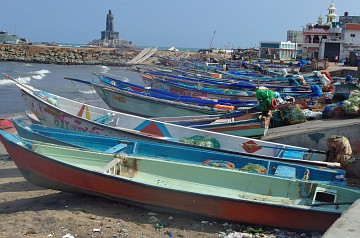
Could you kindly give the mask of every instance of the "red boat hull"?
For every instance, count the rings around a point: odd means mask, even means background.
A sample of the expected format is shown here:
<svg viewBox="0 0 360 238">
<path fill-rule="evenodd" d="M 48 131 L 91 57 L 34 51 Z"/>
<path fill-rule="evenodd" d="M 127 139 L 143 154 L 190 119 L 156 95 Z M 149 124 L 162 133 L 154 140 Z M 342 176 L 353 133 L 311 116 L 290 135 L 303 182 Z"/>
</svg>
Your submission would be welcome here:
<svg viewBox="0 0 360 238">
<path fill-rule="evenodd" d="M 127 201 L 132 204 L 140 204 L 144 207 L 157 208 L 162 211 L 164 210 L 189 214 L 199 215 L 203 217 L 210 217 L 216 219 L 245 223 L 259 224 L 268 226 L 285 228 L 294 230 L 309 231 L 326 231 L 340 215 L 339 213 L 324 212 L 311 210 L 299 209 L 289 207 L 272 205 L 254 201 L 255 202 L 233 200 L 215 196 L 208 196 L 192 193 L 188 193 L 151 186 L 144 185 L 120 178 L 116 178 L 99 172 L 91 172 L 61 163 L 35 153 L 20 146 L 2 139 L 1 139 L 12 159 L 28 181 L 40 186 L 53 189 L 72 192 L 79 192 L 108 197 L 117 200 Z"/>
</svg>

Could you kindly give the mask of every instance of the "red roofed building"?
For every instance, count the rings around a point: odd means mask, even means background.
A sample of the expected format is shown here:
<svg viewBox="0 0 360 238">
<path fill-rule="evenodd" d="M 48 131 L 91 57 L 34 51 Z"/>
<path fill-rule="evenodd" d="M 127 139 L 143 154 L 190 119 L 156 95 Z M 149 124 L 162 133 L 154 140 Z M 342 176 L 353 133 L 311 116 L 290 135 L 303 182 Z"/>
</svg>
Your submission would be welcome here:
<svg viewBox="0 0 360 238">
<path fill-rule="evenodd" d="M 360 24 L 358 23 L 346 23 L 342 33 L 342 37 L 344 44 L 344 45 L 348 46 L 352 46 L 351 45 L 359 47 L 360 45 Z"/>
</svg>

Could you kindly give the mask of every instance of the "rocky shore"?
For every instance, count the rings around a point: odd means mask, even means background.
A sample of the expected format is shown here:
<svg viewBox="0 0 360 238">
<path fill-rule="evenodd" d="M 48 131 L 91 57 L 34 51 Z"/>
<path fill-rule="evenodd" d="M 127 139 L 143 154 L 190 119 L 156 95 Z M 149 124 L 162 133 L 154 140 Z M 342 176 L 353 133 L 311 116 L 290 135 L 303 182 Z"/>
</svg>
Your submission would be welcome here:
<svg viewBox="0 0 360 238">
<path fill-rule="evenodd" d="M 125 49 L 103 48 L 97 47 L 81 48 L 40 45 L 24 45 L 0 44 L 0 61 L 12 61 L 32 63 L 54 64 L 69 65 L 90 65 L 121 66 L 129 66 L 128 62 L 141 52 L 141 49 Z M 157 51 L 155 55 L 143 63 L 146 64 L 150 64 L 156 62 L 156 57 L 163 56 L 178 56 L 185 52 Z"/>
<path fill-rule="evenodd" d="M 0 46 L 0 61 L 15 61 L 33 63 L 58 64 L 79 65 L 97 65 L 120 66 L 126 66 L 127 61 L 128 61 L 137 55 L 141 50 L 137 49 L 133 50 L 122 50 L 107 48 L 75 48 L 54 46 L 32 45 L 18 45 L 4 44 Z"/>
</svg>

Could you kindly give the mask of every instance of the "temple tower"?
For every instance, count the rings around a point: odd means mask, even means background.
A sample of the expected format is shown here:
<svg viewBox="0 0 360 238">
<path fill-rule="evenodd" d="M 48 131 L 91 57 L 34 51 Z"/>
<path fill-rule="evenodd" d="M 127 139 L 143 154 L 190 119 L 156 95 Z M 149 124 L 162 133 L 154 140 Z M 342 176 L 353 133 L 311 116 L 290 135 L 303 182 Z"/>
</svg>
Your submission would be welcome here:
<svg viewBox="0 0 360 238">
<path fill-rule="evenodd" d="M 337 14 L 336 16 L 335 12 L 336 8 L 335 8 L 333 0 L 332 1 L 332 2 L 329 8 L 328 9 L 329 13 L 327 15 L 327 22 L 326 24 L 328 25 L 333 24 L 331 23 L 336 21 Z"/>
<path fill-rule="evenodd" d="M 318 22 L 317 20 L 318 23 L 316 23 L 320 26 L 324 25 L 323 24 L 323 18 L 321 14 L 318 18 Z"/>
</svg>

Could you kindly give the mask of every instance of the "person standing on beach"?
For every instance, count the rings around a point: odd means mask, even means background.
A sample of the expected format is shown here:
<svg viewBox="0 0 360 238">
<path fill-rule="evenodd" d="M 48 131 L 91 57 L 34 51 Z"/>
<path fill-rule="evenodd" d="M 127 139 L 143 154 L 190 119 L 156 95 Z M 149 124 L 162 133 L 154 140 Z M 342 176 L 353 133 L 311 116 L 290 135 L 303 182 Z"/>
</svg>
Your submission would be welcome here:
<svg viewBox="0 0 360 238">
<path fill-rule="evenodd" d="M 336 65 L 337 65 L 339 60 L 338 55 L 336 55 L 334 60 Z"/>
</svg>

